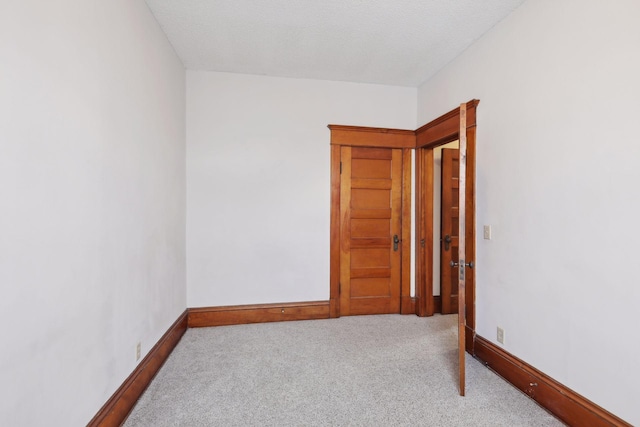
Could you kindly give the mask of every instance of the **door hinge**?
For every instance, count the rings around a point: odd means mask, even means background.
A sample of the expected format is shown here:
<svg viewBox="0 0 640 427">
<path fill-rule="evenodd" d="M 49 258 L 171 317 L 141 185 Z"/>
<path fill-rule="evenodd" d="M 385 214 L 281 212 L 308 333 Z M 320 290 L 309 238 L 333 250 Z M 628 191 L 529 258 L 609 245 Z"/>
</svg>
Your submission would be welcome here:
<svg viewBox="0 0 640 427">
<path fill-rule="evenodd" d="M 340 162 L 340 174 L 342 174 L 342 162 Z"/>
</svg>

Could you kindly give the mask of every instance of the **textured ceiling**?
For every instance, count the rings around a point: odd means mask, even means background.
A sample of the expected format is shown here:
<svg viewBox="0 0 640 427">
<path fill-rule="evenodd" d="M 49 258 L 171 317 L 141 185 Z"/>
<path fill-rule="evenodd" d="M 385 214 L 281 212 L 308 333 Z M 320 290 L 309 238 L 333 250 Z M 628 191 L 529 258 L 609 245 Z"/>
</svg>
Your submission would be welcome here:
<svg viewBox="0 0 640 427">
<path fill-rule="evenodd" d="M 187 69 L 302 78 L 345 81 L 416 87 L 433 75 L 525 0 L 146 0 Z"/>
</svg>

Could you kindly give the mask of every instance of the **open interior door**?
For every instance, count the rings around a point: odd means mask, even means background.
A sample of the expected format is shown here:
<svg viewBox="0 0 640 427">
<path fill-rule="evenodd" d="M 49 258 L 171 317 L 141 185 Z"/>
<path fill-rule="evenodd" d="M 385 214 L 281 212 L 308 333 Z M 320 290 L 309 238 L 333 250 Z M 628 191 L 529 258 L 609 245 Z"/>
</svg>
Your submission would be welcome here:
<svg viewBox="0 0 640 427">
<path fill-rule="evenodd" d="M 480 101 L 472 100 L 451 111 L 416 130 L 416 289 L 416 313 L 420 316 L 428 316 L 434 313 L 435 299 L 433 295 L 432 279 L 433 237 L 433 176 L 434 148 L 455 140 L 459 140 L 458 184 L 457 195 L 451 195 L 458 198 L 458 223 L 450 227 L 458 228 L 458 260 L 452 255 L 449 262 L 453 261 L 453 266 L 442 265 L 451 275 L 451 282 L 458 284 L 458 299 L 450 305 L 458 305 L 459 349 L 459 387 L 461 396 L 465 394 L 465 350 L 474 355 L 475 321 L 475 281 L 472 263 L 475 257 L 475 164 L 476 142 L 476 107 Z M 455 250 L 450 244 L 450 253 Z"/>
<path fill-rule="evenodd" d="M 459 190 L 458 195 L 459 199 L 458 244 L 458 263 L 452 262 L 452 267 L 457 267 L 458 271 L 458 340 L 459 362 L 459 391 L 461 396 L 465 396 L 465 345 L 466 339 L 465 335 L 466 329 L 465 290 L 465 272 L 467 266 L 465 238 L 466 234 L 466 208 L 466 167 L 467 149 L 466 120 L 467 116 L 466 103 L 462 103 L 460 107 L 459 153 Z"/>
<path fill-rule="evenodd" d="M 458 313 L 458 270 L 451 267 L 451 262 L 458 262 L 458 232 L 459 208 L 458 204 L 459 178 L 459 148 L 442 148 L 441 192 L 440 257 L 440 278 L 441 310 L 442 314 L 453 314 Z"/>
</svg>

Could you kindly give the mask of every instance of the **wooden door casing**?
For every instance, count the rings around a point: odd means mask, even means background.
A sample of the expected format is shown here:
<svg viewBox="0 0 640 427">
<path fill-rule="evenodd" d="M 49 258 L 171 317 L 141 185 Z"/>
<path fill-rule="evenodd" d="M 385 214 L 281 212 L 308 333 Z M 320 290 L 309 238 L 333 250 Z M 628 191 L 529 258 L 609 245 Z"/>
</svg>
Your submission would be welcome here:
<svg viewBox="0 0 640 427">
<path fill-rule="evenodd" d="M 411 165 L 412 151 L 416 143 L 416 136 L 415 131 L 411 130 L 349 126 L 329 124 L 328 126 L 331 131 L 331 216 L 330 239 L 330 317 L 335 318 L 345 314 L 345 308 L 341 306 L 341 277 L 343 270 L 341 251 L 342 244 L 341 225 L 344 205 L 341 200 L 342 178 L 341 169 L 345 168 L 341 161 L 341 152 L 344 147 L 385 148 L 401 149 L 402 153 L 401 227 L 400 248 L 401 265 L 400 282 L 400 312 L 404 314 L 415 313 L 415 302 L 411 295 L 410 255 L 411 249 Z"/>
<path fill-rule="evenodd" d="M 416 204 L 415 208 L 416 228 L 416 314 L 420 316 L 432 316 L 435 311 L 432 280 L 433 274 L 431 259 L 433 251 L 433 204 L 429 201 L 433 200 L 433 152 L 435 147 L 460 139 L 460 106 L 422 126 L 416 130 Z M 466 217 L 465 231 L 466 241 L 466 261 L 475 261 L 475 166 L 476 144 L 476 110 L 480 100 L 473 100 L 466 103 L 466 132 L 467 148 L 466 165 L 467 169 L 465 193 L 466 197 L 465 209 Z M 474 355 L 475 319 L 475 271 L 471 270 L 466 277 L 465 295 L 466 351 Z"/>
<path fill-rule="evenodd" d="M 459 149 L 444 148 L 442 152 L 442 181 L 441 214 L 440 271 L 442 314 L 452 314 L 458 312 L 458 275 L 457 269 L 451 268 L 451 262 L 458 263 L 458 238 L 459 216 Z"/>
<path fill-rule="evenodd" d="M 341 147 L 340 226 L 340 315 L 347 315 L 400 313 L 401 277 L 401 248 L 399 243 L 402 237 L 401 219 L 402 207 L 402 149 L 351 147 Z M 394 237 L 399 241 L 395 244 Z"/>
</svg>

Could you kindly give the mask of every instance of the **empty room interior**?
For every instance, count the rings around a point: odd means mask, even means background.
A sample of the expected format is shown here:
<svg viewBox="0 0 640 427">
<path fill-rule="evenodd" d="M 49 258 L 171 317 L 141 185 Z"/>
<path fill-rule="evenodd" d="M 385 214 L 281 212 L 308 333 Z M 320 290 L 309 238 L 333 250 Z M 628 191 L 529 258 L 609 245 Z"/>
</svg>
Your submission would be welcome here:
<svg viewBox="0 0 640 427">
<path fill-rule="evenodd" d="M 483 363 L 481 369 L 505 380 L 568 425 L 640 425 L 640 343 L 636 327 L 640 282 L 634 275 L 640 234 L 640 144 L 634 127 L 640 113 L 640 3 L 636 0 L 431 0 L 317 1 L 24 0 L 0 3 L 0 301 L 4 348 L 0 354 L 0 426 L 120 425 L 185 333 L 215 327 L 314 324 L 382 318 L 382 322 L 428 321 L 455 312 L 468 363 Z M 458 216 L 443 230 L 446 197 L 465 203 L 448 208 Z M 464 257 L 441 258 L 460 241 Z M 331 421 L 308 419 L 295 425 L 330 425 Z M 444 196 L 450 179 L 456 180 L 453 196 Z M 460 296 L 448 298 L 460 281 Z M 443 172 L 451 163 L 455 177 Z"/>
</svg>

